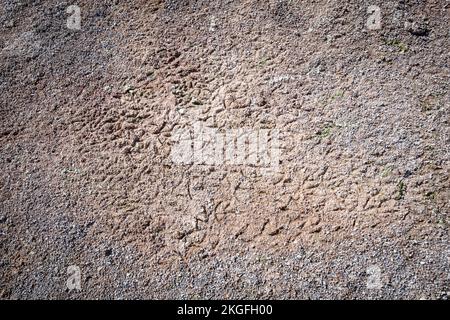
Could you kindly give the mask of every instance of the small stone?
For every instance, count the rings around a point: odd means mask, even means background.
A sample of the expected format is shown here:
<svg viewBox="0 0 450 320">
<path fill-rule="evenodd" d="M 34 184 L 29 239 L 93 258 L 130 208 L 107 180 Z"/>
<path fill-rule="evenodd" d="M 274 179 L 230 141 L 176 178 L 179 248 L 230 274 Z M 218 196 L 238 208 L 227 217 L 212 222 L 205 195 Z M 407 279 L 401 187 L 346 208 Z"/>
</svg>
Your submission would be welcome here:
<svg viewBox="0 0 450 320">
<path fill-rule="evenodd" d="M 126 146 L 123 150 L 123 154 L 125 154 L 126 155 L 131 153 L 131 147 L 130 146 Z"/>
<path fill-rule="evenodd" d="M 130 85 L 125 85 L 123 90 L 125 94 L 126 93 L 132 92 L 134 91 L 134 87 Z"/>
<path fill-rule="evenodd" d="M 13 20 L 9 20 L 9 21 L 5 23 L 5 27 L 8 28 L 12 28 L 16 25 L 15 24 Z"/>
<path fill-rule="evenodd" d="M 312 229 L 311 229 L 310 233 L 318 233 L 322 231 L 322 227 L 321 226 L 317 226 L 315 227 Z"/>
<path fill-rule="evenodd" d="M 428 35 L 430 31 L 425 23 L 421 23 L 408 21 L 409 22 L 405 22 L 405 29 L 412 34 L 416 36 L 426 36 Z"/>
<path fill-rule="evenodd" d="M 320 219 L 319 217 L 313 217 L 312 219 L 311 217 L 310 224 L 312 226 L 314 226 L 319 224 L 321 220 Z"/>
</svg>

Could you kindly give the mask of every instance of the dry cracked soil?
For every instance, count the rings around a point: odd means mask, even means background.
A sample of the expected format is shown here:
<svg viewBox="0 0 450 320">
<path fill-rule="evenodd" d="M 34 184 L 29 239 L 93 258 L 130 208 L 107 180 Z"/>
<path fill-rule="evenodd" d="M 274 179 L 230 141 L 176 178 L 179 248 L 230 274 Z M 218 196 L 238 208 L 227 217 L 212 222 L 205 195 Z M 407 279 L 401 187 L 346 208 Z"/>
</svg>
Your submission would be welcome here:
<svg viewBox="0 0 450 320">
<path fill-rule="evenodd" d="M 49 1 L 0 0 L 0 299 L 213 299 L 446 299 L 450 296 L 449 187 L 449 158 L 450 2 L 445 0 L 351 0 L 272 1 L 252 0 L 173 0 Z M 196 123 L 214 132 L 214 137 L 226 137 L 228 132 L 268 133 L 270 146 L 277 146 L 269 167 L 262 157 L 251 158 L 249 141 L 241 145 L 244 158 L 236 162 L 218 156 L 212 163 L 205 155 L 210 145 L 195 135 Z M 202 156 L 183 162 L 172 155 L 179 144 L 179 132 L 188 132 L 187 145 Z M 67 10 L 73 4 L 80 9 L 80 29 L 76 25 L 76 10 Z M 373 17 L 381 19 L 377 28 L 369 27 Z M 79 274 L 79 288 L 73 285 Z"/>
</svg>

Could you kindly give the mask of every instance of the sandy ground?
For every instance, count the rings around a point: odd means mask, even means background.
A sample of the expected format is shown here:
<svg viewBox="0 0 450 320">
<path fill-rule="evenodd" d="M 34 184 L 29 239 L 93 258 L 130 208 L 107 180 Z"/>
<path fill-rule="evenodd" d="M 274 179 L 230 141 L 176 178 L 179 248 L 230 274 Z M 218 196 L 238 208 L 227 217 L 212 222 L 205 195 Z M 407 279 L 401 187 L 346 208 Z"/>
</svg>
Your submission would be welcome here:
<svg viewBox="0 0 450 320">
<path fill-rule="evenodd" d="M 308 299 L 446 299 L 450 294 L 449 189 L 449 158 L 450 2 L 443 0 L 421 1 L 287 1 L 190 1 L 186 0 L 150 1 L 76 1 L 81 11 L 81 31 L 66 25 L 71 16 L 65 9 L 74 2 L 0 0 L 0 299 L 154 298 L 159 299 L 247 298 Z M 179 132 L 187 132 L 195 140 L 195 125 L 199 123 L 223 137 L 230 129 L 269 134 L 279 144 L 275 167 L 251 161 L 249 156 L 237 163 L 220 159 L 212 164 L 203 158 L 183 162 L 173 156 Z M 381 29 L 368 30 L 369 5 L 381 8 Z"/>
</svg>

